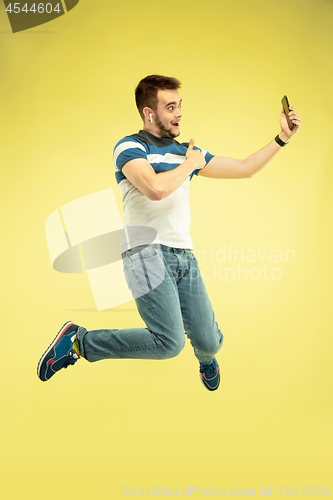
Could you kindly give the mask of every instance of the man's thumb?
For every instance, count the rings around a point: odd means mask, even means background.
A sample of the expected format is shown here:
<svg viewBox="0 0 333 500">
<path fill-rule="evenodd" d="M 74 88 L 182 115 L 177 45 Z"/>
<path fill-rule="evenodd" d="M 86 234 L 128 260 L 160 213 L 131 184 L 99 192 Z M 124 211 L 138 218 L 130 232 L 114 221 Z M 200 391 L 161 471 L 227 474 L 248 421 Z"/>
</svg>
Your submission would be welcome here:
<svg viewBox="0 0 333 500">
<path fill-rule="evenodd" d="M 192 138 L 191 137 L 189 144 L 188 149 L 193 150 L 194 143 L 194 139 Z"/>
</svg>

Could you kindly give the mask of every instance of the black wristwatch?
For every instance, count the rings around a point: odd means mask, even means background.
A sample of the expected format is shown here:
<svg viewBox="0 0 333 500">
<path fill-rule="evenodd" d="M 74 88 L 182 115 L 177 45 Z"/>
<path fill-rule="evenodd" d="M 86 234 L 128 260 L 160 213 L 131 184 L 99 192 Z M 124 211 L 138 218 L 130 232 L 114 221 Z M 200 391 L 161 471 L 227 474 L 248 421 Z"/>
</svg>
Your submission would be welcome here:
<svg viewBox="0 0 333 500">
<path fill-rule="evenodd" d="M 287 144 L 289 143 L 287 142 L 283 142 L 280 138 L 278 134 L 275 138 L 275 140 L 279 146 L 283 147 Z"/>
</svg>

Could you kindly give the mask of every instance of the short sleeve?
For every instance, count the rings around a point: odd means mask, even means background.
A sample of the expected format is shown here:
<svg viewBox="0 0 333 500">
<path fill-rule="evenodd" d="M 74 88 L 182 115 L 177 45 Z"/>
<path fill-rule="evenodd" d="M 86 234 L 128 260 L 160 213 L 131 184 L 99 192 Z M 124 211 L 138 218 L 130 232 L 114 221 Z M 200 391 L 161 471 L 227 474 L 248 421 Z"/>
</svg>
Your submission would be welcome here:
<svg viewBox="0 0 333 500">
<path fill-rule="evenodd" d="M 115 170 L 116 173 L 121 171 L 124 165 L 129 161 L 135 159 L 141 158 L 147 160 L 147 152 L 145 147 L 143 143 L 136 139 L 132 137 L 126 137 L 117 143 L 114 149 L 114 153 L 113 157 Z"/>
<path fill-rule="evenodd" d="M 205 158 L 206 162 L 206 164 L 215 156 L 206 151 L 199 148 L 196 148 L 194 145 L 194 149 L 200 149 L 200 150 L 203 154 Z M 192 179 L 193 175 L 198 175 L 201 169 L 197 169 L 193 171 L 190 177 L 190 181 Z"/>
</svg>

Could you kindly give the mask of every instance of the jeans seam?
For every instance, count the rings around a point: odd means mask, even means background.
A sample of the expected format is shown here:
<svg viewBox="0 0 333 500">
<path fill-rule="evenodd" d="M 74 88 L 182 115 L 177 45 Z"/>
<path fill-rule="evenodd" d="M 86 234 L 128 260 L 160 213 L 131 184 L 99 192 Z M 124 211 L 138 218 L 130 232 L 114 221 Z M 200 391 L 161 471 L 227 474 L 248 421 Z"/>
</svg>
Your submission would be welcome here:
<svg viewBox="0 0 333 500">
<path fill-rule="evenodd" d="M 153 344 L 155 345 L 149 346 L 139 346 L 135 348 L 129 348 L 125 350 L 116 350 L 108 351 L 112 354 L 118 355 L 119 354 L 124 354 L 128 352 L 136 352 L 140 351 L 140 352 L 149 350 L 153 347 L 156 347 L 156 343 Z M 95 355 L 104 355 L 105 353 L 105 351 L 98 351 L 96 350 L 90 354 Z"/>
</svg>

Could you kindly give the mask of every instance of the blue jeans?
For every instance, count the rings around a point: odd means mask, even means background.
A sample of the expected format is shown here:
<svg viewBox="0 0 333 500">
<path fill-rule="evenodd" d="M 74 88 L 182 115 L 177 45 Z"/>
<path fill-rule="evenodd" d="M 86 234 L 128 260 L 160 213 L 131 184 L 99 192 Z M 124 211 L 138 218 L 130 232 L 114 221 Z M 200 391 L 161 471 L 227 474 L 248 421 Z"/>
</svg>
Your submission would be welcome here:
<svg viewBox="0 0 333 500">
<path fill-rule="evenodd" d="M 185 344 L 185 332 L 193 347 L 195 355 L 201 364 L 210 364 L 222 345 L 223 336 L 215 320 L 214 312 L 198 267 L 197 259 L 190 250 L 169 247 L 157 244 L 153 244 L 133 248 L 122 254 L 125 276 L 136 303 L 138 312 L 148 328 L 108 329 L 87 331 L 84 327 L 79 327 L 77 335 L 82 357 L 92 362 L 107 358 L 162 359 L 172 358 L 180 353 Z"/>
</svg>

